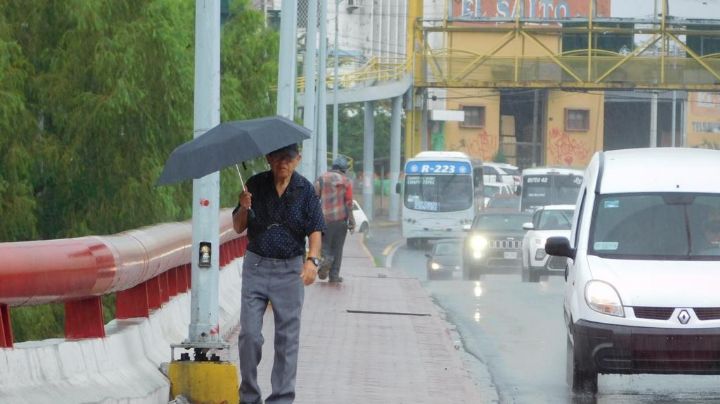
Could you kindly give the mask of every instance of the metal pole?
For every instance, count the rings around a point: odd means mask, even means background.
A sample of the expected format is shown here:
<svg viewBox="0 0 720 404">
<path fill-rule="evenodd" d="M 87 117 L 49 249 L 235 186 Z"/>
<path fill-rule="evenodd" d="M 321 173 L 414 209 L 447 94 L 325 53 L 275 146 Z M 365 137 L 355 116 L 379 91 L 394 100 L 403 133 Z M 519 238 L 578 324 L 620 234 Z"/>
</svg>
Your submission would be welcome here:
<svg viewBox="0 0 720 404">
<path fill-rule="evenodd" d="M 687 92 L 684 92 L 682 99 L 681 108 L 680 119 L 680 123 L 681 133 L 680 131 L 681 138 L 680 147 L 687 147 L 687 130 L 688 108 L 690 100 Z"/>
<path fill-rule="evenodd" d="M 316 88 L 315 84 L 316 70 L 317 23 L 317 12 L 318 0 L 308 0 L 308 8 L 307 23 L 305 43 L 304 68 L 305 85 L 304 98 L 304 126 L 313 132 L 311 138 L 303 142 L 303 158 L 300 164 L 300 173 L 312 182 L 317 176 L 315 162 L 317 158 L 317 124 L 315 120 L 316 116 Z"/>
<path fill-rule="evenodd" d="M 537 146 L 538 138 L 538 130 L 539 94 L 539 90 L 536 89 L 532 91 L 534 95 L 533 102 L 533 106 L 532 141 L 532 166 L 538 166 L 537 155 L 538 155 L 537 151 L 538 145 Z"/>
<path fill-rule="evenodd" d="M 339 0 L 335 0 L 335 22 L 334 45 L 334 65 L 333 88 L 333 125 L 332 148 L 332 155 L 333 161 L 338 155 L 339 140 L 338 135 L 339 128 L 338 103 L 337 99 L 339 82 L 338 76 L 339 72 L 339 58 L 338 54 L 339 50 Z"/>
<path fill-rule="evenodd" d="M 281 25 L 279 55 L 278 80 L 278 91 L 276 111 L 278 115 L 283 116 L 291 120 L 294 120 L 294 109 L 296 69 L 296 56 L 297 4 L 295 0 L 283 0 L 281 12 Z"/>
<path fill-rule="evenodd" d="M 421 151 L 429 150 L 428 133 L 427 123 L 428 121 L 427 88 L 423 88 L 419 91 L 421 91 L 422 102 L 421 103 L 422 107 L 421 111 L 420 134 L 421 137 L 420 142 L 421 146 Z"/>
<path fill-rule="evenodd" d="M 327 114 L 326 91 L 327 87 L 326 83 L 327 65 L 327 0 L 320 0 L 319 32 L 320 46 L 319 51 L 318 80 L 317 127 L 318 127 L 317 142 L 316 177 L 327 171 Z"/>
<path fill-rule="evenodd" d="M 191 297 L 191 314 L 188 339 L 185 343 L 192 344 L 201 344 L 203 348 L 214 346 L 223 347 L 219 332 L 218 310 L 219 254 L 219 171 L 193 181 L 191 275 L 192 282 Z M 220 123 L 220 0 L 196 0 L 194 103 L 194 126 L 193 135 L 196 139 Z M 203 255 L 199 252 L 203 247 Z"/>
<path fill-rule="evenodd" d="M 363 196 L 364 210 L 369 220 L 372 220 L 374 213 L 373 208 L 374 186 L 374 102 L 367 100 L 364 104 L 364 126 L 363 159 Z"/>
<path fill-rule="evenodd" d="M 650 133 L 650 138 L 649 147 L 657 147 L 657 110 L 658 94 L 653 91 L 651 100 Z"/>
<path fill-rule="evenodd" d="M 380 214 L 382 214 L 384 207 L 384 201 L 383 203 L 384 195 L 384 191 L 385 169 L 384 164 L 383 162 L 380 166 L 380 174 L 379 178 L 380 188 L 379 210 Z"/>
<path fill-rule="evenodd" d="M 672 106 L 671 123 L 672 127 L 671 132 L 672 139 L 671 140 L 671 146 L 674 147 L 676 146 L 676 108 L 677 104 L 676 99 L 676 92 L 674 89 L 672 92 Z"/>
<path fill-rule="evenodd" d="M 389 179 L 390 181 L 389 202 L 388 221 L 399 221 L 400 205 L 400 195 L 395 192 L 399 179 L 400 169 L 401 126 L 402 104 L 402 96 L 393 97 L 391 121 L 390 152 L 390 163 L 389 167 L 390 173 Z"/>
</svg>

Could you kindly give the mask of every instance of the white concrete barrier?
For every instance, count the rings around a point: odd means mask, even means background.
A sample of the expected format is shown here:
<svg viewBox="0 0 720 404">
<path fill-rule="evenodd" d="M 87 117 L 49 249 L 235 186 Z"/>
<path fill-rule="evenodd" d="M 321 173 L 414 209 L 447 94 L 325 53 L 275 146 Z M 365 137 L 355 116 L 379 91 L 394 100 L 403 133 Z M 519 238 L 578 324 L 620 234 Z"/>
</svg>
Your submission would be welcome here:
<svg viewBox="0 0 720 404">
<path fill-rule="evenodd" d="M 53 339 L 17 343 L 13 349 L 0 349 L 0 404 L 88 403 L 119 404 L 154 403 L 169 403 L 169 381 L 160 370 L 161 363 L 170 361 L 170 344 L 182 342 L 187 337 L 190 318 L 190 291 L 175 297 L 145 318 L 112 321 L 105 326 L 106 337 L 101 339 L 76 340 Z M 220 270 L 219 318 L 221 334 L 225 339 L 239 320 L 240 311 L 242 258 L 238 258 Z M 177 349 L 174 355 L 180 356 Z M 237 341 L 227 341 L 233 344 Z"/>
</svg>

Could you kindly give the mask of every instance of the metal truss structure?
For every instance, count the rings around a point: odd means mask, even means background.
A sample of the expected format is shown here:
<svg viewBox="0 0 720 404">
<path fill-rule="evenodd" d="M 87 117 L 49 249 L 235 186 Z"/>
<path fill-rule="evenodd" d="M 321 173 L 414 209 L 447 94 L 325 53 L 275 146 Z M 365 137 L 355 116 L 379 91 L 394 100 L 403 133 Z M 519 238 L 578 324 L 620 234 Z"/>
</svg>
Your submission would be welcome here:
<svg viewBox="0 0 720 404">
<path fill-rule="evenodd" d="M 620 18 L 568 18 L 551 21 L 534 18 L 453 18 L 440 21 L 417 21 L 415 35 L 423 44 L 421 51 L 413 55 L 416 68 L 415 87 L 466 88 L 550 88 L 574 90 L 623 89 L 709 91 L 720 91 L 720 53 L 701 54 L 688 45 L 688 38 L 708 38 L 713 41 L 720 39 L 720 20 L 700 20 L 682 19 L 668 16 L 665 5 L 658 18 L 651 20 Z M 439 32 L 449 36 L 455 33 L 471 32 L 480 35 L 487 32 L 489 38 L 499 38 L 488 51 L 478 53 L 463 49 L 431 49 L 425 39 L 431 32 Z M 611 50 L 595 45 L 612 36 L 630 38 L 631 48 Z M 570 37 L 579 38 L 586 47 L 563 52 L 562 39 Z M 539 38 L 556 36 L 558 46 L 550 46 Z M 534 47 L 534 55 L 524 53 L 530 46 L 517 46 L 517 40 Z"/>
</svg>

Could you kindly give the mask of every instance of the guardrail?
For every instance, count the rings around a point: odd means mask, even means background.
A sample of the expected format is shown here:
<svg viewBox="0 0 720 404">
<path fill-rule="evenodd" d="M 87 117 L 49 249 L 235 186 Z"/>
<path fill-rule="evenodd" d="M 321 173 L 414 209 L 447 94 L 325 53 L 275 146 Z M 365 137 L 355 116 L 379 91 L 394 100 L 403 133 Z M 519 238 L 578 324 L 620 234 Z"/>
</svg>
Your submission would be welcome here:
<svg viewBox="0 0 720 404">
<path fill-rule="evenodd" d="M 116 319 L 123 319 L 149 316 L 150 311 L 159 308 L 173 296 L 187 291 L 191 286 L 190 266 L 192 241 L 192 224 L 188 221 L 161 224 L 107 236 L 92 236 L 68 239 L 0 243 L 0 256 L 3 260 L 0 270 L 0 348 L 11 348 L 13 344 L 9 307 L 61 302 L 65 304 L 65 339 L 97 338 L 105 336 L 101 297 L 116 292 Z M 247 239 L 233 231 L 231 212 L 228 208 L 220 213 L 220 267 L 243 255 L 247 244 Z"/>
</svg>

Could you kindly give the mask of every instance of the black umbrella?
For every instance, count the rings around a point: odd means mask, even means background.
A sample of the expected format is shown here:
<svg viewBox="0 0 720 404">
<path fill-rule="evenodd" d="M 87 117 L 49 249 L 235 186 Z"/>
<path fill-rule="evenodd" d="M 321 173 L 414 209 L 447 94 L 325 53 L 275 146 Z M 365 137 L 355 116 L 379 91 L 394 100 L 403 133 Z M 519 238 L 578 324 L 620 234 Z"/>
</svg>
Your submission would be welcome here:
<svg viewBox="0 0 720 404">
<path fill-rule="evenodd" d="M 311 131 L 282 116 L 274 116 L 242 121 L 233 121 L 220 124 L 198 137 L 179 146 L 171 153 L 157 182 L 158 185 L 165 185 L 188 179 L 199 178 L 229 166 L 261 156 L 294 143 L 299 143 L 306 139 L 310 138 Z"/>
</svg>

